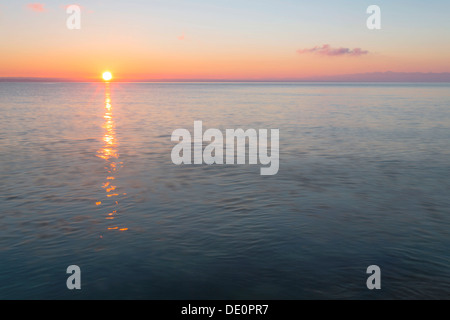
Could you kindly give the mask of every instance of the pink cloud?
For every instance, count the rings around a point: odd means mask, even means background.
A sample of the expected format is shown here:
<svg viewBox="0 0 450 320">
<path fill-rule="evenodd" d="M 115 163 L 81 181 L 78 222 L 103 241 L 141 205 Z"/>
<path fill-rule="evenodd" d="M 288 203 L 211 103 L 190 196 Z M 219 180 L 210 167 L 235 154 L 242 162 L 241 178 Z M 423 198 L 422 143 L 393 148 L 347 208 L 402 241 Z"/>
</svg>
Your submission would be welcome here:
<svg viewBox="0 0 450 320">
<path fill-rule="evenodd" d="M 36 12 L 43 12 L 47 10 L 44 8 L 44 4 L 38 3 L 29 3 L 28 5 L 27 3 L 27 8 L 28 8 L 33 11 Z"/>
<path fill-rule="evenodd" d="M 177 37 L 179 41 L 180 40 L 184 40 L 185 39 L 185 35 L 183 31 L 182 35 Z"/>
<path fill-rule="evenodd" d="M 363 50 L 360 48 L 356 48 L 352 49 L 340 47 L 341 48 L 332 48 L 329 44 L 325 44 L 322 46 L 318 46 L 308 49 L 301 49 L 297 50 L 298 55 L 299 54 L 315 54 L 325 56 L 353 56 L 355 57 L 365 55 L 369 53 L 367 50 Z"/>
</svg>

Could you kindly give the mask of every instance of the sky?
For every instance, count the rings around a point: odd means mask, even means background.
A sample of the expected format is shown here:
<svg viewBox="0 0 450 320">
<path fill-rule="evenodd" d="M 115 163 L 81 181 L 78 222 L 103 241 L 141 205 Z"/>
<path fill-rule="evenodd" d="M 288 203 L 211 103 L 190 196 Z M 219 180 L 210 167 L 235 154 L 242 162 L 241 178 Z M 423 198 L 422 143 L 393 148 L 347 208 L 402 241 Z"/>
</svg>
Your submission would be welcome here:
<svg viewBox="0 0 450 320">
<path fill-rule="evenodd" d="M 116 80 L 130 81 L 178 79 L 276 80 L 304 79 L 349 74 L 380 72 L 450 72 L 450 1 L 386 0 L 326 0 L 322 1 L 284 0 L 94 0 L 73 2 L 52 0 L 28 1 L 0 1 L 0 77 L 47 77 L 82 80 L 97 79 L 105 69 L 111 71 Z M 369 16 L 365 9 L 374 4 L 381 8 L 381 30 L 369 30 L 365 24 Z M 81 7 L 80 30 L 71 30 L 65 25 L 70 15 L 66 13 L 66 5 L 76 4 Z"/>
</svg>

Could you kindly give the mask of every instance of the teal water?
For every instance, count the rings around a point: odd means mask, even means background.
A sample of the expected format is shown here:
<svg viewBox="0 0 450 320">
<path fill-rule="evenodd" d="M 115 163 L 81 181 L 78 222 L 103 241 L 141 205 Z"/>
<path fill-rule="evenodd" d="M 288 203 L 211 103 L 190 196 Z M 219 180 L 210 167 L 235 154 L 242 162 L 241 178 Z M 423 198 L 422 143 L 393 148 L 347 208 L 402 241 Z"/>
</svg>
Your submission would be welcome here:
<svg viewBox="0 0 450 320">
<path fill-rule="evenodd" d="M 0 83 L 0 299 L 425 299 L 450 298 L 450 288 L 450 88 L 449 84 L 355 84 L 243 83 L 114 83 L 109 86 L 99 83 Z M 170 156 L 174 144 L 170 139 L 173 130 L 184 127 L 192 132 L 194 120 L 202 120 L 204 129 L 280 128 L 280 168 L 276 176 L 260 176 L 260 165 L 173 165 Z M 66 288 L 66 267 L 74 264 L 81 267 L 82 290 L 72 292 Z M 374 264 L 381 268 L 382 290 L 371 291 L 366 288 L 366 267 Z"/>
</svg>

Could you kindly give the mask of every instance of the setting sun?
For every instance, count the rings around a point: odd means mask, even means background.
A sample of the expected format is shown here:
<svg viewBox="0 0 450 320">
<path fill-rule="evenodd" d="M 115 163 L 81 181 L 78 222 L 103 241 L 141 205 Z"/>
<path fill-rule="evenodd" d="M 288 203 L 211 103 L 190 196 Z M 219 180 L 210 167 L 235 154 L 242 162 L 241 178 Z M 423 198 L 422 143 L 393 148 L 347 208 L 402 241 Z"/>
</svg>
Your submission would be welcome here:
<svg viewBox="0 0 450 320">
<path fill-rule="evenodd" d="M 110 81 L 112 78 L 112 74 L 109 72 L 104 72 L 102 76 L 103 80 L 106 81 Z"/>
</svg>

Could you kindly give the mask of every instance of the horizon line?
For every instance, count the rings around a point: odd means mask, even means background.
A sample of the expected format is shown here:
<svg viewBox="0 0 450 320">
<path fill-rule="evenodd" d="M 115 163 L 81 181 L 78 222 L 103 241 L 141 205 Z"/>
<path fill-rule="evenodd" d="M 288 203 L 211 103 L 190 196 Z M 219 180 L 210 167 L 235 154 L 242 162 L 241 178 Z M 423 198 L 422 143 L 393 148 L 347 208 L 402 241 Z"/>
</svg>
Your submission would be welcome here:
<svg viewBox="0 0 450 320">
<path fill-rule="evenodd" d="M 339 80 L 303 80 L 305 79 L 297 80 L 250 80 L 252 79 L 247 80 L 213 79 L 166 79 L 138 80 L 117 80 L 113 81 L 91 80 L 77 80 L 65 79 L 43 78 L 0 78 L 0 83 L 450 83 L 450 80 L 422 80 L 418 79 L 402 80 L 343 80 L 345 79 Z"/>
<path fill-rule="evenodd" d="M 191 79 L 187 80 L 181 79 L 159 80 L 117 80 L 113 81 L 91 80 L 79 80 L 57 79 L 48 78 L 32 79 L 24 79 L 0 78 L 0 83 L 450 83 L 450 80 L 302 80 L 245 80 L 213 79 Z"/>
<path fill-rule="evenodd" d="M 450 82 L 450 72 L 435 73 L 431 72 L 426 73 L 420 72 L 399 72 L 388 71 L 384 72 L 359 73 L 353 74 L 329 75 L 298 78 L 261 78 L 255 79 L 247 78 L 238 78 L 240 79 L 229 78 L 146 78 L 136 79 L 123 77 L 123 78 L 118 77 L 110 82 L 127 83 L 166 82 L 232 82 L 413 82 L 434 82 L 443 83 Z M 100 78 L 78 78 L 46 77 L 0 77 L 0 82 L 76 82 L 80 83 L 93 82 L 105 82 Z"/>
</svg>

